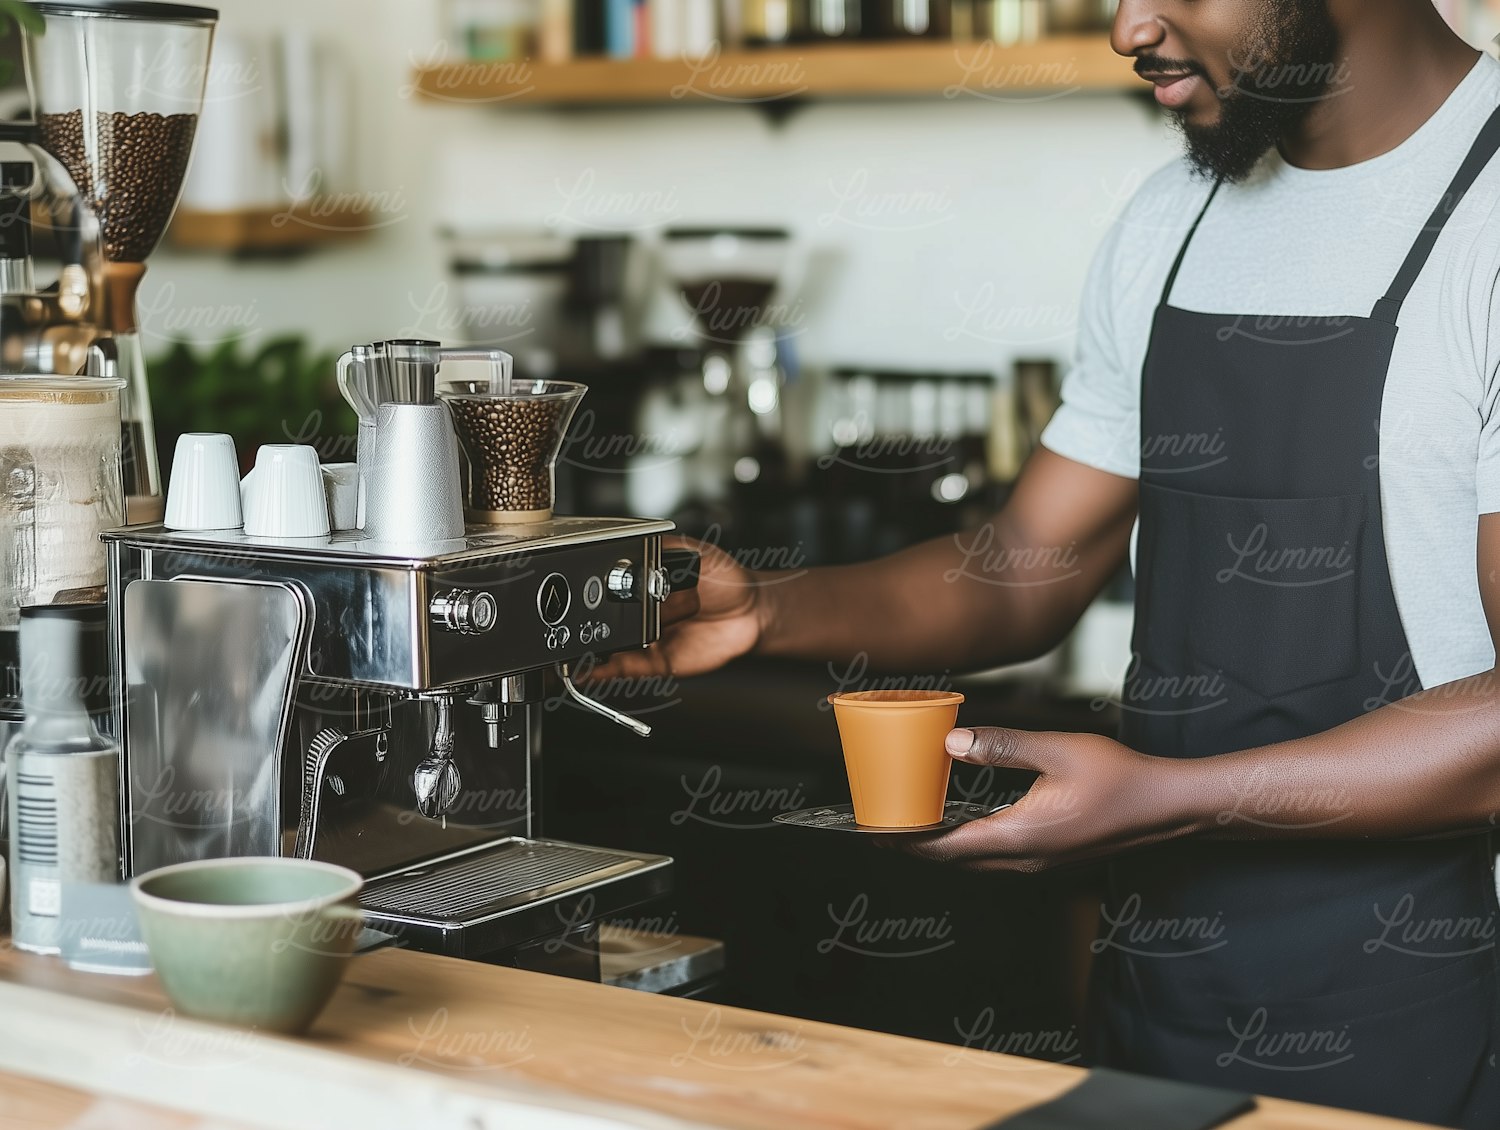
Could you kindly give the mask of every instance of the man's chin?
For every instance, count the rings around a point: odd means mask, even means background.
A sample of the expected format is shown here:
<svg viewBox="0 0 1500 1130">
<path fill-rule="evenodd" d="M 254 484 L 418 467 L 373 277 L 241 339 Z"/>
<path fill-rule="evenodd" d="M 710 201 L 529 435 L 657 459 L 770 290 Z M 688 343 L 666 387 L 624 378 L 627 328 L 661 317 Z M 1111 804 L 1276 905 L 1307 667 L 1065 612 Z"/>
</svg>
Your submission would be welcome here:
<svg viewBox="0 0 1500 1130">
<path fill-rule="evenodd" d="M 1216 97 L 1210 96 L 1212 100 L 1203 104 L 1191 103 L 1172 113 L 1172 117 L 1179 128 L 1188 135 L 1208 136 L 1221 125 L 1223 118 L 1222 106 Z"/>
<path fill-rule="evenodd" d="M 1189 159 L 1195 170 L 1206 179 L 1223 180 L 1232 184 L 1248 179 L 1260 161 L 1274 146 L 1274 139 L 1254 138 L 1235 134 L 1225 128 L 1222 118 L 1215 118 L 1210 126 L 1198 127 L 1185 120 L 1179 121 L 1187 146 Z"/>
</svg>

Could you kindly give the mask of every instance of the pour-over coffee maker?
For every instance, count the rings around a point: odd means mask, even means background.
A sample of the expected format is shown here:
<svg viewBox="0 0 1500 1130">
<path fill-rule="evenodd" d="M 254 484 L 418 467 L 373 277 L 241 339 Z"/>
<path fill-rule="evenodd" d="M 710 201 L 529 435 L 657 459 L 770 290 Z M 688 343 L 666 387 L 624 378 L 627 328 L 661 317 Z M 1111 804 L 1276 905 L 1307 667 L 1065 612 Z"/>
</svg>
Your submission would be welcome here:
<svg viewBox="0 0 1500 1130">
<path fill-rule="evenodd" d="M 44 180 L 40 190 L 55 226 L 74 225 L 69 242 L 78 248 L 88 283 L 86 319 L 114 340 L 119 374 L 126 381 L 122 397 L 124 478 L 130 522 L 160 520 L 163 497 L 135 299 L 148 256 L 155 250 L 175 210 L 189 162 L 201 103 L 217 12 L 210 8 L 133 0 L 37 0 L 29 6 L 45 21 L 42 35 L 23 29 L 24 52 L 33 121 L 0 125 L 0 139 L 26 143 L 37 156 Z"/>
<path fill-rule="evenodd" d="M 771 301 L 781 284 L 790 248 L 790 233 L 780 228 L 671 228 L 664 233 L 661 255 L 664 269 L 680 291 L 695 318 L 696 327 L 706 349 L 724 351 L 733 362 L 747 333 L 771 321 Z"/>
<path fill-rule="evenodd" d="M 774 301 L 785 289 L 791 242 L 788 231 L 772 228 L 675 228 L 665 231 L 660 251 L 662 267 L 692 312 L 703 355 L 702 380 L 710 402 L 703 416 L 702 460 L 691 472 L 699 502 L 725 503 L 737 484 L 752 481 L 780 443 L 781 360 L 778 354 L 778 321 L 784 321 Z"/>
</svg>

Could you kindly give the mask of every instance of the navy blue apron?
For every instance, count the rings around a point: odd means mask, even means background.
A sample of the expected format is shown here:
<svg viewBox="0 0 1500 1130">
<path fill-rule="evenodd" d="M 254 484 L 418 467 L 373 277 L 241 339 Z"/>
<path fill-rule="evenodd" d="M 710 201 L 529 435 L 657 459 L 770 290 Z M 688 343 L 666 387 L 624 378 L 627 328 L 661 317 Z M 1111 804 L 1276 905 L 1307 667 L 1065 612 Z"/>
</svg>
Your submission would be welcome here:
<svg viewBox="0 0 1500 1130">
<path fill-rule="evenodd" d="M 1142 380 L 1140 506 L 1134 659 L 1124 692 L 1122 739 L 1136 750 L 1163 757 L 1196 758 L 1318 734 L 1420 689 L 1390 581 L 1380 498 L 1380 413 L 1401 307 L 1454 209 L 1500 146 L 1500 110 L 1488 122 L 1393 282 L 1370 316 L 1271 318 L 1186 311 L 1170 305 L 1172 287 L 1215 189 L 1180 248 L 1156 311 Z M 1500 1070 L 1494 1062 L 1497 1022 L 1494 857 L 1488 836 L 1417 842 L 1339 841 L 1339 797 L 1301 798 L 1253 776 L 1240 782 L 1221 820 L 1244 827 L 1305 823 L 1312 807 L 1334 806 L 1322 839 L 1175 843 L 1121 857 L 1111 868 L 1092 994 L 1094 1047 L 1100 1062 L 1135 1071 L 1447 1125 L 1500 1126 Z"/>
</svg>

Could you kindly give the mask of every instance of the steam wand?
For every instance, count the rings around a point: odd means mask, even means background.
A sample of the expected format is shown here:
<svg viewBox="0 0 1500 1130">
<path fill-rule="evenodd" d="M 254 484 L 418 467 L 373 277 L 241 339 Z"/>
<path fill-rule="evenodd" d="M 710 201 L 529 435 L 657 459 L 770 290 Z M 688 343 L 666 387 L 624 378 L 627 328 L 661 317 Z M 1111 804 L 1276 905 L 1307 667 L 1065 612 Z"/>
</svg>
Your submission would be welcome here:
<svg viewBox="0 0 1500 1130">
<path fill-rule="evenodd" d="M 614 709 L 583 694 L 572 681 L 567 663 L 557 664 L 556 670 L 565 691 L 572 700 L 587 709 L 609 719 L 630 730 L 640 737 L 649 737 L 653 728 L 648 724 Z"/>
</svg>

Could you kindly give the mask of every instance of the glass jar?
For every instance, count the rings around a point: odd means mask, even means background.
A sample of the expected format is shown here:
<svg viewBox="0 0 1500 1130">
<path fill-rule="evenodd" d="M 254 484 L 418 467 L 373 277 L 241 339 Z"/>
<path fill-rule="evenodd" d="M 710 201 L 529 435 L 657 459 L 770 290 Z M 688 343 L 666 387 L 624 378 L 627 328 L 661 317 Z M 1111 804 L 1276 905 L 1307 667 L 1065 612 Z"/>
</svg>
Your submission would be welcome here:
<svg viewBox="0 0 1500 1130">
<path fill-rule="evenodd" d="M 952 0 L 881 0 L 876 10 L 879 17 L 877 29 L 879 36 L 886 38 L 949 38 L 952 34 Z"/>
<path fill-rule="evenodd" d="M 803 30 L 800 19 L 805 13 L 805 6 L 796 0 L 743 0 L 741 14 L 743 39 L 747 45 L 760 46 L 783 44 L 802 36 Z"/>
<path fill-rule="evenodd" d="M 1045 0 L 974 0 L 974 39 L 989 40 L 1004 46 L 1033 42 L 1052 30 L 1048 22 L 1049 14 Z"/>
<path fill-rule="evenodd" d="M 863 6 L 861 0 L 802 0 L 806 13 L 802 21 L 803 38 L 811 41 L 830 40 L 846 40 L 860 37 L 863 31 Z"/>
<path fill-rule="evenodd" d="M 452 0 L 449 6 L 449 22 L 454 39 L 463 46 L 464 56 L 473 62 L 524 60 L 530 56 L 540 17 L 540 5 L 534 0 Z"/>
<path fill-rule="evenodd" d="M 122 444 L 120 394 L 125 382 L 121 379 L 91 378 L 0 377 L 0 631 L 15 631 L 20 606 L 69 602 L 94 592 L 102 599 L 106 576 L 106 555 L 98 533 L 125 523 L 125 507 L 121 473 Z"/>
</svg>

